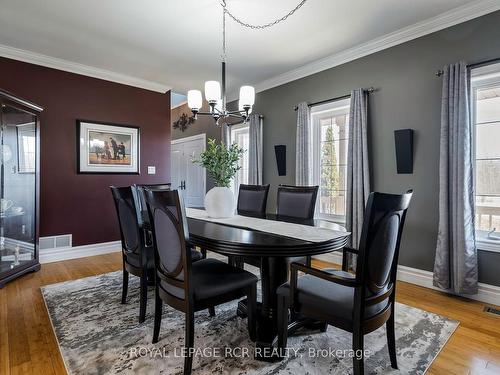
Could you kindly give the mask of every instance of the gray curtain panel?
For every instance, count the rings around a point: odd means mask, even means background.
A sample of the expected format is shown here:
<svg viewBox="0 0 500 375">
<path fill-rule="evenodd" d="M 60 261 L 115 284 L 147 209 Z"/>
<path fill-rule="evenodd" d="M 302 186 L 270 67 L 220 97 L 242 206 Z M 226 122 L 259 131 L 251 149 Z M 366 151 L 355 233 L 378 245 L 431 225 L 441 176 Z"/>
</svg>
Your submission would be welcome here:
<svg viewBox="0 0 500 375">
<path fill-rule="evenodd" d="M 347 164 L 347 182 L 346 205 L 346 228 L 351 234 L 351 246 L 357 248 L 359 243 L 363 222 L 365 207 L 370 191 L 370 179 L 367 132 L 368 106 L 368 93 L 363 89 L 352 90 L 351 99 L 349 121 L 349 134 Z M 352 258 L 349 260 L 350 266 L 354 265 Z"/>
<path fill-rule="evenodd" d="M 248 155 L 249 159 L 248 182 L 249 184 L 260 185 L 262 184 L 263 152 L 262 153 L 263 120 L 259 114 L 251 114 L 249 120 L 249 146 Z"/>
<path fill-rule="evenodd" d="M 296 185 L 301 186 L 306 186 L 310 185 L 311 179 L 312 162 L 311 151 L 311 144 L 310 113 L 310 109 L 306 101 L 298 104 L 297 115 L 296 149 Z"/>
<path fill-rule="evenodd" d="M 478 287 L 477 251 L 475 241 L 473 168 L 472 139 L 472 128 L 469 111 L 467 67 L 464 61 L 456 64 L 444 67 L 442 97 L 440 151 L 440 161 L 439 224 L 433 282 L 435 286 L 459 294 L 476 294 Z"/>
</svg>

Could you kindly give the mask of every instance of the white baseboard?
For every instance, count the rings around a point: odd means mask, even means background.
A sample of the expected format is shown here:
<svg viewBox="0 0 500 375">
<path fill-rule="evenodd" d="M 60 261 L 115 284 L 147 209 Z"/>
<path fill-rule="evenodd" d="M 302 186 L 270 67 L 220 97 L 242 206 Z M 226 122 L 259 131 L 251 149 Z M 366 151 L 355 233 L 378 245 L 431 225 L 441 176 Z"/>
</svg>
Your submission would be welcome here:
<svg viewBox="0 0 500 375">
<path fill-rule="evenodd" d="M 40 251 L 40 263 L 48 263 L 72 259 L 92 256 L 121 251 L 121 241 L 114 241 L 102 243 L 78 246 L 49 249 Z"/>
<path fill-rule="evenodd" d="M 433 272 L 401 265 L 399 264 L 397 278 L 398 280 L 439 291 L 451 294 L 451 293 L 433 286 Z M 460 296 L 463 297 L 479 301 L 500 306 L 500 287 L 488 284 L 479 283 L 479 289 L 477 295 L 464 295 Z M 342 260 L 342 254 L 339 252 L 334 252 L 332 253 L 326 254 L 314 257 L 318 259 L 336 264 L 341 264 Z"/>
<path fill-rule="evenodd" d="M 433 272 L 400 265 L 398 267 L 398 280 L 410 283 L 432 289 L 451 294 L 455 294 L 436 287 L 433 284 Z M 488 284 L 480 283 L 478 285 L 478 293 L 475 295 L 459 295 L 462 297 L 500 306 L 500 287 Z"/>
</svg>

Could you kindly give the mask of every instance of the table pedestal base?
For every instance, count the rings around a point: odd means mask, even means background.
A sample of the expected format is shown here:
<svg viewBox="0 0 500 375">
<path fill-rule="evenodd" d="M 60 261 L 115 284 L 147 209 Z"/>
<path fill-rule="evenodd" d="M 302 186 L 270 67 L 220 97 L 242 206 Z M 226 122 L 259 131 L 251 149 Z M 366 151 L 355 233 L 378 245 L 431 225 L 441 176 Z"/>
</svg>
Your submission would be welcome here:
<svg viewBox="0 0 500 375">
<path fill-rule="evenodd" d="M 262 303 L 257 303 L 256 324 L 257 322 L 257 338 L 256 342 L 255 359 L 263 361 L 273 361 L 282 360 L 276 348 L 277 340 L 277 296 L 276 292 L 279 287 L 288 280 L 288 272 L 285 258 L 262 258 L 261 274 L 262 290 Z M 309 319 L 294 317 L 288 327 L 288 333 L 291 335 L 300 328 L 305 327 L 308 329 L 326 331 L 326 324 Z M 247 317 L 247 304 L 246 299 L 238 302 L 237 315 L 243 318 Z"/>
</svg>

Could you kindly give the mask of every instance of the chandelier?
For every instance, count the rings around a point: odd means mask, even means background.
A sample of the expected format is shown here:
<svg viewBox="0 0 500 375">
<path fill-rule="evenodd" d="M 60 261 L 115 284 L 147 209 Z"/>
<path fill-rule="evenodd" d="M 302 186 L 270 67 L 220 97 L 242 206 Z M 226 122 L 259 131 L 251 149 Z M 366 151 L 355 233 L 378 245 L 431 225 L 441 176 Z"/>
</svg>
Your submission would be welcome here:
<svg viewBox="0 0 500 375">
<path fill-rule="evenodd" d="M 219 120 L 231 117 L 242 119 L 244 123 L 247 121 L 255 101 L 255 91 L 254 87 L 247 85 L 241 86 L 239 91 L 238 110 L 230 111 L 226 108 L 226 14 L 239 24 L 244 27 L 252 29 L 264 29 L 275 25 L 285 20 L 299 9 L 308 0 L 303 0 L 293 9 L 284 16 L 269 23 L 261 25 L 254 25 L 246 23 L 237 18 L 227 9 L 226 0 L 222 0 L 221 4 L 223 12 L 222 19 L 222 51 L 221 74 L 221 84 L 217 81 L 206 81 L 204 89 L 205 98 L 209 105 L 209 112 L 201 112 L 203 101 L 202 92 L 199 90 L 189 90 L 187 94 L 188 106 L 191 110 L 195 119 L 199 115 L 212 117 L 218 126 Z"/>
</svg>

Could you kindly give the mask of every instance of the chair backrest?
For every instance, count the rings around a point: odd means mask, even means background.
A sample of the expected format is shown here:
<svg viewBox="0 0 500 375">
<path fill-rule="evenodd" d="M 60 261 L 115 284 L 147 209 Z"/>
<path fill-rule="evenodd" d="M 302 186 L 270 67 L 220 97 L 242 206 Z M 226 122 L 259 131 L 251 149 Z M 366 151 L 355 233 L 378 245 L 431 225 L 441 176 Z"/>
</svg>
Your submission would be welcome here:
<svg viewBox="0 0 500 375">
<path fill-rule="evenodd" d="M 319 186 L 299 186 L 279 185 L 277 196 L 277 214 L 281 216 L 286 216 L 307 219 L 313 219 L 315 208 L 318 191 Z"/>
<path fill-rule="evenodd" d="M 146 189 L 146 200 L 153 238 L 153 243 L 155 256 L 156 274 L 160 279 L 162 288 L 171 295 L 179 299 L 186 299 L 189 289 L 189 276 L 191 261 L 191 254 L 188 250 L 187 242 L 189 238 L 187 223 L 184 206 L 182 199 L 177 190 L 160 190 Z"/>
<path fill-rule="evenodd" d="M 131 186 L 125 187 L 116 187 L 112 186 L 110 187 L 115 204 L 120 230 L 123 255 L 126 262 L 135 266 L 142 265 L 144 266 L 147 263 L 145 251 L 142 251 L 144 245 L 140 230 L 134 199 Z"/>
<path fill-rule="evenodd" d="M 134 184 L 132 187 L 139 224 L 142 228 L 144 221 L 149 222 L 147 211 L 146 199 L 145 194 L 145 189 L 164 190 L 170 190 L 171 186 L 171 183 L 163 183 L 161 184 Z"/>
<path fill-rule="evenodd" d="M 270 185 L 252 185 L 240 184 L 239 189 L 238 199 L 237 206 L 237 210 L 239 214 L 249 214 L 264 215 L 266 212 L 267 201 L 269 189 Z"/>
<path fill-rule="evenodd" d="M 370 194 L 367 202 L 360 241 L 356 267 L 356 278 L 364 288 L 359 288 L 355 297 L 359 299 L 359 304 L 368 306 L 388 300 L 394 296 L 398 260 L 401 237 L 407 212 L 413 192 L 411 190 L 404 194 L 398 195 L 379 193 L 375 192 Z"/>
</svg>

